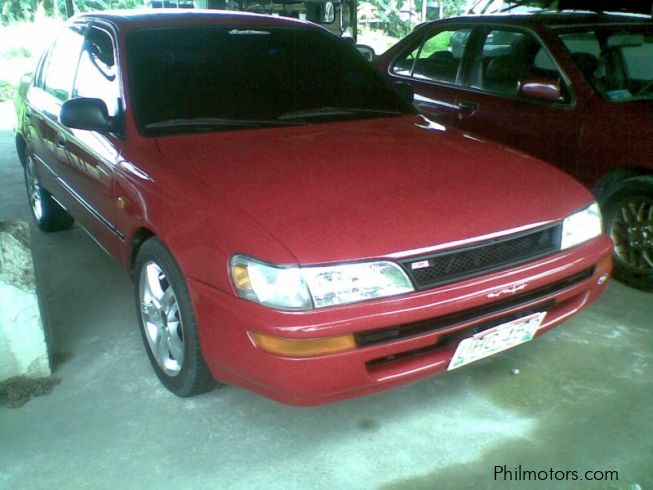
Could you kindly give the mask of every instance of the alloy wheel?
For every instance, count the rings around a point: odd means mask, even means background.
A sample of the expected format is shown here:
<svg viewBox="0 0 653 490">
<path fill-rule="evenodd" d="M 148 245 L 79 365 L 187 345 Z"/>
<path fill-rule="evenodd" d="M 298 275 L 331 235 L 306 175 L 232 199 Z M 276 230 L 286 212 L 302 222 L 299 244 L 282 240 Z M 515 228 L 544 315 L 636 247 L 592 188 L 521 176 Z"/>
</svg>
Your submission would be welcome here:
<svg viewBox="0 0 653 490">
<path fill-rule="evenodd" d="M 653 199 L 649 197 L 631 197 L 625 199 L 618 204 L 610 228 L 610 234 L 615 244 L 615 258 L 632 270 L 642 273 L 650 273 L 653 269 Z"/>
<path fill-rule="evenodd" d="M 140 309 L 144 331 L 152 353 L 161 369 L 169 376 L 177 376 L 182 369 L 184 358 L 184 341 L 183 326 L 176 295 L 164 271 L 155 262 L 147 262 L 141 272 L 139 283 L 139 291 Z"/>
<path fill-rule="evenodd" d="M 33 158 L 28 157 L 26 161 L 25 168 L 26 182 L 27 186 L 29 203 L 32 211 L 37 221 L 41 220 L 43 216 L 43 207 L 41 197 L 41 187 L 35 171 Z"/>
</svg>

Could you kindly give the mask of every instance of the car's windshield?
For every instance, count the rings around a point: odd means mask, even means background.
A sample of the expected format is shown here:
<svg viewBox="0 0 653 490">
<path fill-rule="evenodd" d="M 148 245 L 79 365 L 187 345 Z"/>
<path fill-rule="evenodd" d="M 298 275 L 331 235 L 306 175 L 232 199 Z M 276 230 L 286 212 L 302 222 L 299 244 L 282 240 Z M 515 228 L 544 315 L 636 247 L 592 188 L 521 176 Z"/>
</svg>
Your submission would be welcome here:
<svg viewBox="0 0 653 490">
<path fill-rule="evenodd" d="M 412 113 L 412 109 L 351 46 L 324 32 L 300 28 L 258 28 L 211 26 L 185 26 L 181 27 L 149 28 L 133 32 L 128 42 L 131 87 L 137 121 L 142 132 L 147 135 L 167 134 L 173 132 L 212 131 L 286 125 L 307 124 L 359 118 L 375 118 Z"/>
<path fill-rule="evenodd" d="M 605 26 L 585 27 L 577 30 L 560 32 L 560 37 L 572 55 L 575 62 L 598 93 L 609 100 L 619 102 L 653 98 L 653 26 Z"/>
</svg>

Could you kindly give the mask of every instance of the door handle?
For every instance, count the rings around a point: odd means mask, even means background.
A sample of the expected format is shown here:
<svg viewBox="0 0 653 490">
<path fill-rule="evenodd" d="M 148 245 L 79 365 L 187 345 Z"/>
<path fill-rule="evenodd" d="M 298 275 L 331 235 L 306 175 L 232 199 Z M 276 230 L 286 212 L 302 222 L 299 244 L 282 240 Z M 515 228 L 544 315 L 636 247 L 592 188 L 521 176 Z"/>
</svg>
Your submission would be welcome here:
<svg viewBox="0 0 653 490">
<path fill-rule="evenodd" d="M 478 103 L 473 102 L 469 101 L 460 101 L 457 105 L 460 110 L 466 115 L 472 115 L 477 111 L 479 106 Z"/>
<path fill-rule="evenodd" d="M 66 135 L 63 133 L 58 133 L 57 137 L 56 142 L 57 147 L 61 148 L 65 148 L 67 140 Z"/>
</svg>

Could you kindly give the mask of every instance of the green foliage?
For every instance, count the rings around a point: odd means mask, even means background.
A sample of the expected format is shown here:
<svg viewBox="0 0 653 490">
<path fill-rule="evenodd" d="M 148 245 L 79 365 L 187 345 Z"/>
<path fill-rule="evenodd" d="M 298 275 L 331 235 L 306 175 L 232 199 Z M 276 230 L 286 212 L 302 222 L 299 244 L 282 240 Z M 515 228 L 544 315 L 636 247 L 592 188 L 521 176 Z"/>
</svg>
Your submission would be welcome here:
<svg viewBox="0 0 653 490">
<path fill-rule="evenodd" d="M 375 7 L 381 21 L 385 27 L 385 31 L 392 37 L 403 37 L 409 33 L 412 30 L 413 26 L 403 20 L 402 19 L 402 8 L 405 2 L 404 0 L 370 0 L 367 2 L 361 2 L 361 4 L 368 3 Z"/>
<path fill-rule="evenodd" d="M 53 16 L 57 7 L 56 0 L 0 0 L 0 23 L 5 25 L 21 21 L 33 21 L 38 11 L 42 11 L 46 15 Z"/>
<path fill-rule="evenodd" d="M 20 58 L 20 57 L 24 58 L 28 58 L 32 57 L 32 53 L 30 52 L 29 48 L 21 46 L 10 46 L 7 50 L 0 49 L 0 57 L 7 59 Z"/>
<path fill-rule="evenodd" d="M 66 18 L 65 0 L 0 0 L 0 24 L 6 25 L 21 21 L 34 21 L 38 11 L 50 17 L 55 16 Z M 143 0 L 72 0 L 75 12 L 82 12 L 98 10 L 121 9 L 137 8 L 144 5 Z"/>
<path fill-rule="evenodd" d="M 377 12 L 377 18 L 371 20 L 376 24 L 381 23 L 383 31 L 390 36 L 397 38 L 402 38 L 412 31 L 417 24 L 421 22 L 421 15 L 423 2 L 429 0 L 361 0 L 359 3 L 359 12 L 365 12 L 359 19 L 359 22 L 369 20 L 363 18 L 370 16 L 369 12 Z M 467 0 L 440 0 L 445 17 L 457 15 L 461 13 Z"/>
<path fill-rule="evenodd" d="M 0 103 L 13 99 L 15 95 L 15 87 L 10 83 L 4 80 L 0 80 Z"/>
<path fill-rule="evenodd" d="M 440 0 L 444 8 L 444 17 L 456 16 L 461 14 L 464 7 L 467 2 L 464 0 Z"/>
<path fill-rule="evenodd" d="M 128 9 L 143 7 L 145 2 L 142 0 L 73 0 L 76 12 L 81 12 L 101 10 Z"/>
</svg>

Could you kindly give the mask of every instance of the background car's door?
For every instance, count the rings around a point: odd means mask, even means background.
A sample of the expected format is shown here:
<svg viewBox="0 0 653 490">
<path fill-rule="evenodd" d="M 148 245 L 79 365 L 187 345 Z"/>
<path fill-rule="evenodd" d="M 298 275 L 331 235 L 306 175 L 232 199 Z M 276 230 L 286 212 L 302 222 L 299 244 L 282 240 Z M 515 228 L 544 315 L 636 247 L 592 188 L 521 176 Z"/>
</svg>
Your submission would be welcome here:
<svg viewBox="0 0 653 490">
<path fill-rule="evenodd" d="M 85 208 L 78 220 L 106 250 L 112 254 L 117 254 L 122 234 L 115 226 L 114 175 L 115 166 L 122 146 L 122 141 L 118 135 L 70 128 L 63 128 L 60 138 L 64 140 L 64 147 L 58 154 L 62 177 L 72 189 L 81 205 Z M 108 27 L 92 24 L 87 31 L 82 48 L 71 98 L 83 97 L 98 98 L 105 102 L 110 116 L 120 117 L 120 89 L 116 50 L 111 31 Z"/>
<path fill-rule="evenodd" d="M 474 51 L 468 58 L 469 66 L 466 88 L 458 93 L 457 104 L 461 110 L 458 120 L 454 124 L 460 128 L 516 148 L 553 163 L 575 161 L 582 124 L 582 110 L 575 99 L 568 80 L 539 38 L 529 31 L 503 27 L 487 27 L 480 30 L 479 42 L 474 45 Z M 520 85 L 529 81 L 547 82 L 560 86 L 560 96 L 552 100 L 524 96 L 519 90 Z"/>
<path fill-rule="evenodd" d="M 389 73 L 394 81 L 409 81 L 414 88 L 415 98 L 414 103 L 422 113 L 440 122 L 447 124 L 454 124 L 459 115 L 459 108 L 456 102 L 458 92 L 457 87 L 463 75 L 462 70 L 465 50 L 470 40 L 471 28 L 467 27 L 438 26 L 435 30 L 430 31 L 419 37 L 390 64 Z"/>
</svg>

